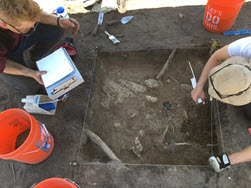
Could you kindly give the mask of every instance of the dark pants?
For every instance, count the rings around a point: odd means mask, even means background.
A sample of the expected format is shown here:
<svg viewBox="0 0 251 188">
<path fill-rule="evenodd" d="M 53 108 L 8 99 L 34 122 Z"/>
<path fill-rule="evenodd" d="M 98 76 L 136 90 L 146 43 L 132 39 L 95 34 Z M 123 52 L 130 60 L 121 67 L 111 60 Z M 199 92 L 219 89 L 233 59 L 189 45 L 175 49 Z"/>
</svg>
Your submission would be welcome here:
<svg viewBox="0 0 251 188">
<path fill-rule="evenodd" d="M 244 105 L 240 107 L 241 109 L 244 113 L 244 114 L 246 117 L 247 118 L 250 120 L 251 120 L 251 103 Z"/>
<path fill-rule="evenodd" d="M 24 61 L 24 51 L 29 48 L 32 47 L 30 51 L 30 55 L 31 54 L 33 58 L 37 60 L 42 58 L 50 49 L 53 45 L 55 45 L 62 35 L 63 32 L 64 31 L 56 26 L 47 25 L 43 24 L 40 23 L 37 28 L 30 36 L 26 37 L 24 37 L 20 44 L 15 51 L 12 52 L 5 56 L 9 59 L 17 63 L 27 66 Z M 1 73 L 0 76 L 3 80 L 13 87 L 17 89 L 26 94 L 35 94 L 37 90 L 38 90 L 40 86 L 38 82 L 36 82 L 33 78 L 22 76 L 18 76 L 9 74 Z"/>
</svg>

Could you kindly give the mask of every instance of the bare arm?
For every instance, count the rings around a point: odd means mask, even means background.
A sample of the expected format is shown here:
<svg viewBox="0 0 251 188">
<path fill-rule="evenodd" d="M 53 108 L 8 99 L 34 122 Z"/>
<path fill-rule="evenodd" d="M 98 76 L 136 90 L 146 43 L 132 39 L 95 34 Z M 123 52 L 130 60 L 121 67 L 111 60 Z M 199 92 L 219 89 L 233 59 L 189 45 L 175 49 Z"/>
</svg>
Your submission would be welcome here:
<svg viewBox="0 0 251 188">
<path fill-rule="evenodd" d="M 41 71 L 41 72 L 34 70 L 28 68 L 24 66 L 14 62 L 15 61 L 7 60 L 5 66 L 5 68 L 3 72 L 7 74 L 18 75 L 34 78 L 38 83 L 43 85 L 42 81 L 40 76 L 43 74 L 46 74 L 46 71 Z"/>
<path fill-rule="evenodd" d="M 59 20 L 59 24 L 61 28 L 66 29 L 70 29 L 72 31 L 72 35 L 75 36 L 80 27 L 80 25 L 75 19 L 71 18 L 70 17 L 70 21 L 68 18 L 60 18 Z M 50 14 L 44 11 L 43 11 L 42 15 L 40 19 L 40 23 L 51 25 L 57 25 L 57 19 L 59 17 L 53 14 Z"/>
<path fill-rule="evenodd" d="M 198 98 L 202 98 L 204 105 L 205 103 L 204 97 L 204 93 L 203 89 L 206 82 L 208 78 L 209 72 L 216 66 L 223 61 L 231 57 L 229 56 L 228 52 L 228 49 L 229 45 L 227 45 L 220 49 L 215 52 L 209 59 L 204 68 L 197 84 L 196 88 L 192 90 L 191 95 L 192 99 L 196 102 L 197 105 L 197 100 Z"/>
</svg>

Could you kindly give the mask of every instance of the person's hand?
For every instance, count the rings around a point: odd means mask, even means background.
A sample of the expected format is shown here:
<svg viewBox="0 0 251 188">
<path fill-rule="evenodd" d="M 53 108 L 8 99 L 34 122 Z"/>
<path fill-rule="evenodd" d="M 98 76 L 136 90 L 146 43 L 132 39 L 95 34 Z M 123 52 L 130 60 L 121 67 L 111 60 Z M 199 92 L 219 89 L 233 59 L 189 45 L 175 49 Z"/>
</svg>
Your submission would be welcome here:
<svg viewBox="0 0 251 188">
<path fill-rule="evenodd" d="M 77 33 L 80 27 L 80 25 L 75 19 L 71 18 L 60 18 L 59 20 L 59 24 L 61 28 L 66 29 L 70 29 L 72 31 L 72 35 L 75 36 Z"/>
<path fill-rule="evenodd" d="M 41 75 L 48 73 L 45 71 L 34 71 L 32 74 L 32 78 L 36 80 L 39 84 L 43 85 L 42 78 L 41 80 Z"/>
<path fill-rule="evenodd" d="M 205 103 L 204 97 L 205 99 L 204 94 L 203 88 L 201 88 L 197 86 L 196 88 L 191 91 L 191 96 L 193 100 L 196 104 L 198 104 L 197 100 L 199 99 L 197 98 L 201 98 L 204 105 Z"/>
</svg>

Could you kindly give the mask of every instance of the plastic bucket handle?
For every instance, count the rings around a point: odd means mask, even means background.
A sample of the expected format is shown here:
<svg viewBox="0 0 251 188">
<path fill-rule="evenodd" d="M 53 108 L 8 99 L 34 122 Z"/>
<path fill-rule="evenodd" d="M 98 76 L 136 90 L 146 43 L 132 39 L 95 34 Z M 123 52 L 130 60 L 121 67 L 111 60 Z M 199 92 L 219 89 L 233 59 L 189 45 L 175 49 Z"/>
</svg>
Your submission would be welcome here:
<svg viewBox="0 0 251 188">
<path fill-rule="evenodd" d="M 66 180 L 72 183 L 78 187 L 78 188 L 82 188 L 78 185 L 73 181 L 67 178 L 63 178 Z"/>
<path fill-rule="evenodd" d="M 47 141 L 47 137 L 51 136 L 50 135 L 45 125 L 45 124 L 42 123 L 37 120 L 36 120 L 38 124 L 40 124 L 44 129 L 46 133 L 45 141 L 46 139 Z M 27 152 L 21 154 L 23 155 L 37 152 L 44 146 L 40 146 L 42 147 L 38 148 L 38 150 Z"/>
<path fill-rule="evenodd" d="M 33 103 L 34 101 L 34 99 L 30 99 L 24 98 L 20 101 L 23 103 Z"/>
</svg>

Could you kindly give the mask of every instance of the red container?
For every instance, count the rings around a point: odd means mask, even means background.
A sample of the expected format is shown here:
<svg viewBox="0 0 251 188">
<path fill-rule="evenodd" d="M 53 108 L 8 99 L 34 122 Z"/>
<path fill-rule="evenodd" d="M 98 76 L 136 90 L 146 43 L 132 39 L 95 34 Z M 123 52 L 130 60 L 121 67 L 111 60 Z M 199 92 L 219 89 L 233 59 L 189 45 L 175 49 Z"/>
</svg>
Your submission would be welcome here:
<svg viewBox="0 0 251 188">
<path fill-rule="evenodd" d="M 79 188 L 81 187 L 77 185 L 77 184 L 66 178 L 67 179 L 59 178 L 52 178 L 45 180 L 40 183 L 33 188 Z"/>
<path fill-rule="evenodd" d="M 41 162 L 48 158 L 52 152 L 54 147 L 54 139 L 43 124 L 38 123 L 34 117 L 25 111 L 21 109 L 10 109 L 0 113 L 0 158 L 5 159 L 9 159 L 18 161 L 30 164 L 36 164 Z M 15 149 L 15 145 L 18 135 L 28 129 L 30 130 L 29 134 L 25 141 L 19 148 Z"/>
<path fill-rule="evenodd" d="M 203 22 L 204 27 L 211 32 L 218 33 L 222 33 L 222 32 L 230 30 L 234 23 L 242 6 L 245 1 L 246 0 L 208 0 L 205 11 Z"/>
</svg>

